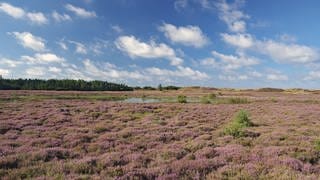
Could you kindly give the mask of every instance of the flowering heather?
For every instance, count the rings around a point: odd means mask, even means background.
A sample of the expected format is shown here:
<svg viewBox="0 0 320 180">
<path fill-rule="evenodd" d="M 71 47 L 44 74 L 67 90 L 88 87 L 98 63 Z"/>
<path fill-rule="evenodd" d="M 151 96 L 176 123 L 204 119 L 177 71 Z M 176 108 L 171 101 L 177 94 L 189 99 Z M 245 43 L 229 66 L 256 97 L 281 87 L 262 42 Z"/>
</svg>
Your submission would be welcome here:
<svg viewBox="0 0 320 180">
<path fill-rule="evenodd" d="M 222 96 L 246 98 L 250 103 L 243 104 L 161 103 L 131 103 L 86 99 L 60 99 L 55 96 L 86 95 L 96 95 L 98 92 L 57 92 L 35 91 L 0 91 L 0 179 L 116 179 L 274 179 L 320 179 L 320 153 L 319 149 L 320 129 L 320 106 L 315 100 L 320 98 L 319 94 L 292 94 L 284 92 L 260 92 L 248 91 L 244 92 L 224 91 Z M 232 122 L 234 116 L 240 109 L 247 110 L 254 125 L 242 128 L 248 134 L 237 138 L 223 133 L 225 128 Z M 146 96 L 161 97 L 163 96 L 177 98 L 178 92 L 133 92 L 128 93 L 124 92 L 99 92 L 100 95 L 141 97 Z M 199 97 L 208 96 L 211 92 L 182 92 L 188 97 Z M 17 95 L 21 99 L 14 99 Z"/>
</svg>

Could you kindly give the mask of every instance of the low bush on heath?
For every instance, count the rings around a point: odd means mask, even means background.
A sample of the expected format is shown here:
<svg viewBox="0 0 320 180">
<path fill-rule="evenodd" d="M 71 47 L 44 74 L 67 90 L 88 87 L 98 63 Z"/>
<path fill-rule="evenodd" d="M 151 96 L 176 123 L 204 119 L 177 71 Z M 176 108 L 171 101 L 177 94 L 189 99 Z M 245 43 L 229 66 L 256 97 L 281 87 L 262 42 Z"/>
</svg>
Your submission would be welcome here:
<svg viewBox="0 0 320 180">
<path fill-rule="evenodd" d="M 187 97 L 184 95 L 179 95 L 177 98 L 178 102 L 181 103 L 187 103 Z"/>
<path fill-rule="evenodd" d="M 244 128 L 253 126 L 253 124 L 249 118 L 249 116 L 247 112 L 243 110 L 241 110 L 237 112 L 237 113 L 234 117 L 232 121 L 224 130 L 224 134 L 233 136 L 234 137 L 241 137 L 245 135 L 245 133 L 243 130 Z"/>
</svg>

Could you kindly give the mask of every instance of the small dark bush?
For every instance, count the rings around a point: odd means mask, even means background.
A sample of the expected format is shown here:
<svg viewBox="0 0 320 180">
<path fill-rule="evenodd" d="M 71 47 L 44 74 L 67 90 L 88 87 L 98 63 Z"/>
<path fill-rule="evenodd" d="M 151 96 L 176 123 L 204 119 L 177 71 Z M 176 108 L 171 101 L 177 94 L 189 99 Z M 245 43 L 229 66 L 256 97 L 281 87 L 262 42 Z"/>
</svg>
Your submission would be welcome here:
<svg viewBox="0 0 320 180">
<path fill-rule="evenodd" d="M 183 95 L 179 95 L 177 98 L 178 102 L 181 103 L 187 103 L 187 97 Z"/>
</svg>

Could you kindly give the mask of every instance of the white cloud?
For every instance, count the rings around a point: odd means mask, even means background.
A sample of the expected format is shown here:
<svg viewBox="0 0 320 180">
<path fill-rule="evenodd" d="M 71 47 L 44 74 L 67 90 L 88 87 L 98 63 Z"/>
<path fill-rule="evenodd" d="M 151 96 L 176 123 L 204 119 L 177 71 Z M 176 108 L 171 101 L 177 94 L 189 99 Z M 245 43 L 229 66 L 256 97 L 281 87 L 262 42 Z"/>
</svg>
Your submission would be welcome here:
<svg viewBox="0 0 320 180">
<path fill-rule="evenodd" d="M 23 9 L 19 7 L 17 7 L 7 3 L 0 3 L 0 10 L 4 12 L 10 16 L 16 19 L 29 19 L 32 23 L 40 25 L 49 23 L 48 22 L 48 20 L 44 14 L 40 12 L 27 12 Z"/>
<path fill-rule="evenodd" d="M 209 41 L 210 40 L 206 37 L 198 26 L 194 26 L 188 25 L 190 26 L 185 26 L 177 27 L 171 24 L 164 23 L 163 25 L 159 27 L 160 32 L 164 32 L 165 36 L 173 42 L 175 43 L 179 43 L 187 46 L 191 46 L 198 47 L 196 48 L 202 47 L 208 43 Z"/>
<path fill-rule="evenodd" d="M 186 9 L 188 6 L 189 4 L 191 8 L 192 5 L 200 5 L 202 8 L 207 9 L 212 9 L 214 8 L 214 4 L 212 0 L 175 0 L 174 5 L 175 9 L 178 11 L 183 10 L 181 9 Z"/>
<path fill-rule="evenodd" d="M 130 72 L 131 71 L 120 70 L 115 67 L 115 65 L 110 66 L 110 64 L 108 63 L 103 66 L 99 66 L 100 68 L 97 67 L 90 59 L 85 59 L 83 62 L 85 68 L 85 72 L 89 75 L 96 78 L 101 79 L 106 79 L 110 78 L 120 80 L 132 79 L 141 80 L 145 80 L 148 78 L 142 74 L 141 73 L 136 71 Z M 102 68 L 100 67 L 104 67 L 105 68 Z"/>
<path fill-rule="evenodd" d="M 308 73 L 308 75 L 303 79 L 306 80 L 319 80 L 320 78 L 320 71 L 312 71 Z"/>
<path fill-rule="evenodd" d="M 219 66 L 219 63 L 213 58 L 206 58 L 200 61 L 200 63 L 201 65 L 206 66 L 214 67 L 215 68 Z"/>
<path fill-rule="evenodd" d="M 62 70 L 60 68 L 54 67 L 49 67 L 48 71 L 51 72 L 56 73 L 60 73 Z"/>
<path fill-rule="evenodd" d="M 39 77 L 45 75 L 45 68 L 41 67 L 34 67 L 26 69 L 26 74 L 30 77 Z"/>
<path fill-rule="evenodd" d="M 1 76 L 5 76 L 9 74 L 11 72 L 7 69 L 1 69 L 0 67 L 0 74 Z"/>
<path fill-rule="evenodd" d="M 65 7 L 68 10 L 72 12 L 76 15 L 82 18 L 92 18 L 97 17 L 96 13 L 93 11 L 88 11 L 82 8 L 74 6 L 70 4 L 66 4 Z"/>
<path fill-rule="evenodd" d="M 39 25 L 46 24 L 48 23 L 48 20 L 43 13 L 39 12 L 33 12 L 31 13 L 27 13 L 27 16 L 31 21 L 32 22 Z"/>
<path fill-rule="evenodd" d="M 148 58 L 152 59 L 157 58 L 164 58 L 169 59 L 172 65 L 178 65 L 182 63 L 184 61 L 180 58 L 176 57 L 175 51 L 171 48 L 165 44 L 162 43 L 158 44 L 153 41 L 152 41 L 148 44 L 149 43 L 142 42 L 138 39 L 137 39 L 133 36 L 120 36 L 115 42 L 117 48 L 122 51 L 126 53 L 132 58 L 140 57 L 144 58 Z"/>
<path fill-rule="evenodd" d="M 46 53 L 42 54 L 37 53 L 34 57 L 28 56 L 22 56 L 21 59 L 27 61 L 28 63 L 35 64 L 40 64 L 57 63 L 61 63 L 65 61 L 64 58 L 63 58 L 51 53 Z"/>
<path fill-rule="evenodd" d="M 76 68 L 78 67 L 74 67 L 70 68 L 66 68 L 64 71 L 65 75 L 62 77 L 69 79 L 78 79 L 89 80 L 93 80 L 93 79 L 85 75 L 80 71 Z"/>
<path fill-rule="evenodd" d="M 222 34 L 221 34 L 223 41 L 226 42 L 226 43 L 236 47 L 245 49 L 248 48 L 252 47 L 254 44 L 254 40 L 250 34 L 234 34 L 232 35 L 224 33 Z"/>
<path fill-rule="evenodd" d="M 262 54 L 266 55 L 270 57 L 277 62 L 282 63 L 299 63 L 303 64 L 310 63 L 317 61 L 320 57 L 319 51 L 317 49 L 304 45 L 293 43 L 288 43 L 280 42 L 272 40 L 267 40 L 259 41 L 261 40 L 256 40 L 249 34 L 234 34 L 232 35 L 223 33 L 225 34 L 221 34 L 223 41 L 231 45 L 241 49 L 249 49 Z M 288 39 L 289 37 L 285 37 Z"/>
<path fill-rule="evenodd" d="M 0 3 L 0 10 L 4 12 L 10 16 L 14 18 L 19 19 L 23 18 L 25 15 L 25 11 L 21 8 L 10 5 L 12 4 L 5 3 L 1 2 L 3 3 Z"/>
<path fill-rule="evenodd" d="M 76 47 L 76 48 L 75 52 L 79 54 L 87 54 L 88 51 L 85 45 L 79 42 L 73 41 L 68 41 L 71 43 L 75 45 Z"/>
<path fill-rule="evenodd" d="M 89 50 L 93 52 L 95 55 L 99 55 L 103 54 L 104 50 L 104 49 L 108 48 L 110 43 L 108 43 L 110 42 L 102 39 L 96 39 L 95 42 L 92 43 L 87 46 L 89 46 Z"/>
<path fill-rule="evenodd" d="M 113 25 L 112 24 L 111 29 L 118 33 L 122 33 L 123 31 L 123 29 L 118 25 Z"/>
<path fill-rule="evenodd" d="M 233 70 L 238 69 L 242 67 L 247 67 L 259 64 L 259 60 L 253 57 L 249 57 L 242 53 L 239 53 L 238 56 L 231 55 L 227 55 L 219 53 L 215 51 L 212 51 L 213 56 L 221 60 L 222 65 L 225 70 Z"/>
<path fill-rule="evenodd" d="M 285 75 L 280 73 L 270 73 L 272 74 L 268 74 L 267 77 L 268 80 L 277 81 L 287 81 L 288 79 L 289 78 Z"/>
<path fill-rule="evenodd" d="M 264 54 L 269 56 L 274 60 L 278 62 L 285 63 L 310 63 L 319 60 L 319 52 L 315 49 L 308 46 L 296 44 L 287 44 L 270 40 L 266 41 L 263 41 L 257 42 L 257 47 L 258 51 Z"/>
<path fill-rule="evenodd" d="M 52 15 L 53 19 L 57 22 L 70 21 L 73 19 L 67 14 L 59 14 L 58 12 L 54 11 L 53 10 Z"/>
<path fill-rule="evenodd" d="M 249 16 L 245 14 L 241 11 L 239 9 L 242 5 L 244 1 L 236 0 L 235 3 L 231 4 L 229 4 L 225 1 L 227 0 L 220 0 L 220 2 L 216 3 L 216 5 L 219 11 L 219 18 L 226 23 L 230 31 L 235 32 L 245 32 L 246 30 L 246 22 L 243 20 L 249 18 Z"/>
<path fill-rule="evenodd" d="M 246 75 L 220 75 L 217 77 L 221 80 L 228 81 L 234 81 L 243 80 L 247 80 L 250 78 Z"/>
<path fill-rule="evenodd" d="M 9 34 L 15 35 L 14 36 L 19 42 L 23 47 L 33 49 L 31 50 L 38 51 L 44 51 L 46 47 L 45 46 L 45 40 L 40 37 L 35 36 L 29 32 L 14 32 Z"/>
<path fill-rule="evenodd" d="M 223 72 L 223 74 L 218 75 L 218 77 L 220 80 L 229 81 L 237 81 L 252 80 L 256 80 L 264 76 L 259 72 L 256 71 L 252 69 L 250 69 L 246 71 L 248 72 L 227 71 Z"/>
<path fill-rule="evenodd" d="M 179 11 L 182 9 L 186 8 L 188 4 L 188 0 L 176 0 L 174 3 L 174 8 Z"/>
<path fill-rule="evenodd" d="M 13 67 L 11 68 L 16 67 L 21 64 L 22 64 L 22 62 L 10 59 L 4 58 L 0 58 L 0 64 L 4 64 L 8 66 L 9 67 Z"/>
<path fill-rule="evenodd" d="M 188 67 L 178 66 L 176 70 L 161 69 L 156 67 L 148 68 L 145 70 L 152 75 L 161 76 L 161 77 L 165 76 L 170 78 L 171 77 L 175 77 L 186 78 L 194 80 L 203 80 L 209 78 L 209 76 L 205 73 L 199 72 L 201 71 L 194 70 Z"/>
<path fill-rule="evenodd" d="M 258 78 L 263 76 L 260 72 L 254 71 L 252 71 L 248 73 L 250 76 Z"/>
<path fill-rule="evenodd" d="M 64 50 L 68 50 L 68 47 L 64 41 L 65 40 L 61 40 L 56 43 Z"/>
</svg>

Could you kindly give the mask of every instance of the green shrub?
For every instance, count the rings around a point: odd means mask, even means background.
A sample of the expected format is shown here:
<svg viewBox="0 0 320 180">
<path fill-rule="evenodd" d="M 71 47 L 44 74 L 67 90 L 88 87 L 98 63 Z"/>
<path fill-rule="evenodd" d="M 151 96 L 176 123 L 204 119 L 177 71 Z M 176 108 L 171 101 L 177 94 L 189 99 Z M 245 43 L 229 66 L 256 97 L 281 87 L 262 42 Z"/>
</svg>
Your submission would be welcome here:
<svg viewBox="0 0 320 180">
<path fill-rule="evenodd" d="M 245 135 L 245 133 L 243 130 L 243 128 L 249 127 L 253 126 L 253 124 L 249 118 L 249 116 L 247 112 L 243 110 L 240 110 L 234 117 L 232 121 L 224 130 L 224 134 L 233 136 L 234 137 L 241 137 Z"/>
<path fill-rule="evenodd" d="M 320 151 L 320 139 L 319 139 L 315 141 L 315 149 L 318 151 Z"/>
<path fill-rule="evenodd" d="M 181 103 L 187 103 L 187 97 L 184 95 L 179 95 L 177 98 L 178 102 Z"/>
<path fill-rule="evenodd" d="M 208 95 L 208 98 L 212 100 L 218 97 L 217 96 L 217 95 L 213 93 L 212 93 Z"/>
</svg>

